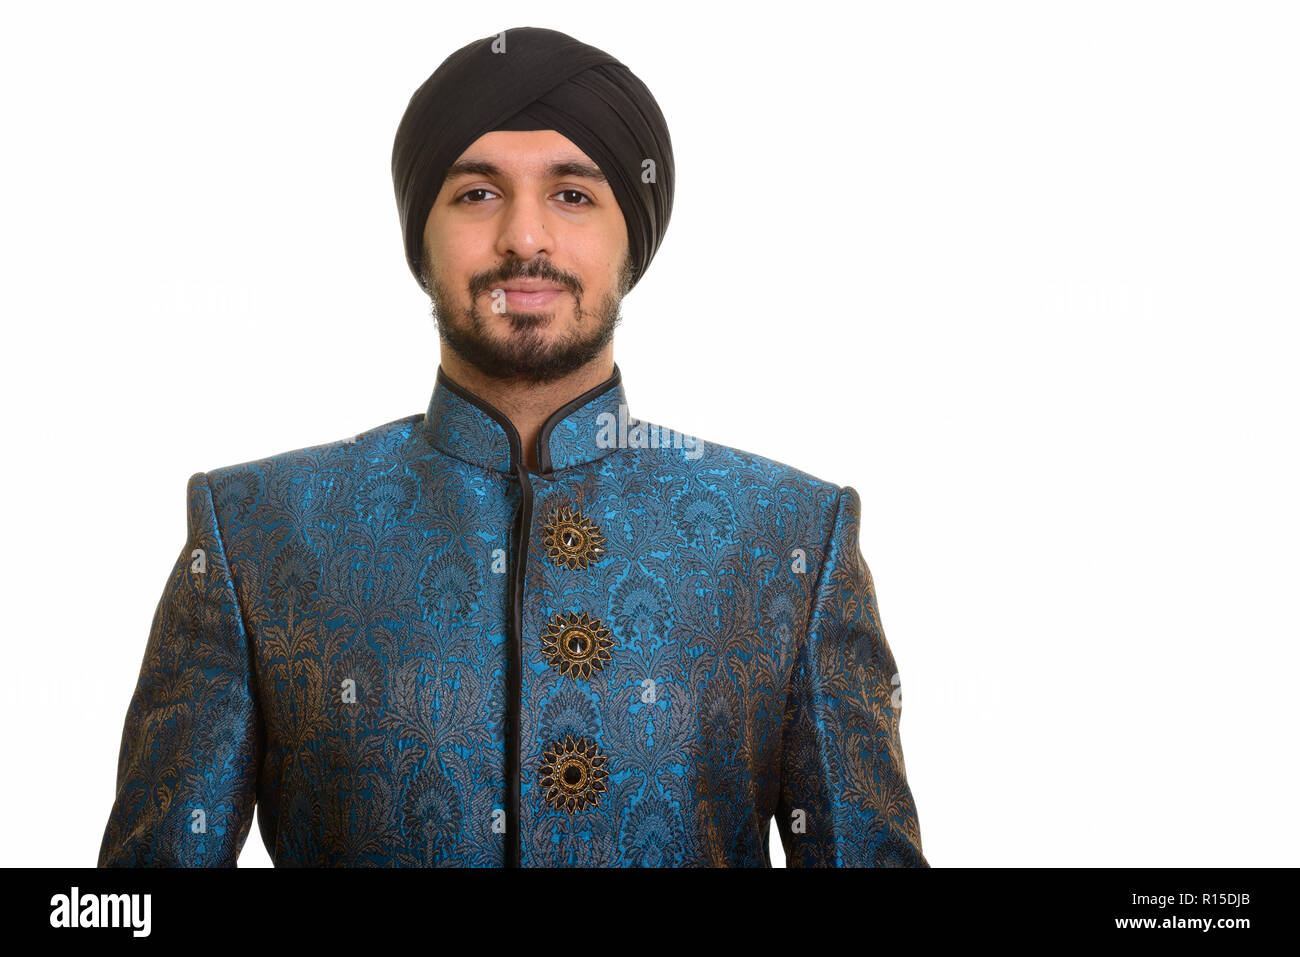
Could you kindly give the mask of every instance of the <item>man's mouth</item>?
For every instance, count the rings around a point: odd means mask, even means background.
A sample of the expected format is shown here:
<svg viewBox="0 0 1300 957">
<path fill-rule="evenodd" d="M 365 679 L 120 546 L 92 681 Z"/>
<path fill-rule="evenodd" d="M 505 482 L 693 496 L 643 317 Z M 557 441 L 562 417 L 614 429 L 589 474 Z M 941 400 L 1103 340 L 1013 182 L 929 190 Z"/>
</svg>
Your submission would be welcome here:
<svg viewBox="0 0 1300 957">
<path fill-rule="evenodd" d="M 506 301 L 509 308 L 524 310 L 542 308 L 549 305 L 567 291 L 562 287 L 550 282 L 515 280 L 503 284 L 499 287 L 505 292 Z"/>
</svg>

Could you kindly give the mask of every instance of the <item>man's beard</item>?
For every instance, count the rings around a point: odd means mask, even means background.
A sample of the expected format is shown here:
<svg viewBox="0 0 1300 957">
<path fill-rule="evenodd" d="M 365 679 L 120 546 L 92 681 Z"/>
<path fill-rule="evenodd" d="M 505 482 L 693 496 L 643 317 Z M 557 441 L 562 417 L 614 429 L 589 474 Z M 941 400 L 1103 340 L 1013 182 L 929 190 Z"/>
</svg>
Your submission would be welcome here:
<svg viewBox="0 0 1300 957">
<path fill-rule="evenodd" d="M 444 285 L 437 280 L 430 261 L 425 262 L 432 313 L 440 337 L 457 355 L 487 377 L 504 382 L 543 383 L 560 379 L 592 361 L 612 340 L 616 326 L 621 320 L 621 301 L 631 285 L 631 255 L 626 256 L 615 287 L 591 310 L 583 310 L 583 285 L 579 277 L 556 268 L 546 257 L 538 258 L 527 264 L 512 256 L 501 267 L 474 274 L 469 281 L 470 304 L 467 309 L 456 309 Z M 555 320 L 555 313 L 522 313 L 509 310 L 498 314 L 512 329 L 506 341 L 499 341 L 488 333 L 488 320 L 477 307 L 479 296 L 518 278 L 540 278 L 558 284 L 574 297 L 576 324 L 569 336 L 550 344 L 540 332 L 541 327 Z"/>
</svg>

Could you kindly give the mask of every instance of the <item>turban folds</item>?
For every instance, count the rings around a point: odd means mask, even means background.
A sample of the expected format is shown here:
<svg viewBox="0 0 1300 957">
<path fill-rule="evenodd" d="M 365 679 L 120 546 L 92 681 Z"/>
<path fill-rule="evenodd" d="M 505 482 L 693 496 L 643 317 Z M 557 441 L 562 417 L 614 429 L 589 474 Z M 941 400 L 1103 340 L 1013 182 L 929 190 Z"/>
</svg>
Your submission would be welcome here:
<svg viewBox="0 0 1300 957">
<path fill-rule="evenodd" d="M 669 222 L 673 199 L 674 163 L 666 121 L 647 86 L 613 56 L 557 31 L 523 26 L 470 43 L 450 55 L 412 96 L 397 130 L 392 155 L 392 173 L 408 265 L 418 281 L 421 277 L 424 227 L 449 167 L 480 135 L 497 130 L 554 129 L 566 137 L 596 163 L 607 178 L 626 222 L 634 286 L 654 257 Z"/>
</svg>

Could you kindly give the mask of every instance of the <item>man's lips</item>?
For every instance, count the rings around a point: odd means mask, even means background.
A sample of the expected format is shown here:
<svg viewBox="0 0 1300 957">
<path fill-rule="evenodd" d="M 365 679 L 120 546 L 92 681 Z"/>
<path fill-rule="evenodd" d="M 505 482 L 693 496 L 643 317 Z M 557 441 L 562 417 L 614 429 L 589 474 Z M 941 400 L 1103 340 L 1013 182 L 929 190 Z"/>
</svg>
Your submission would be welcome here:
<svg viewBox="0 0 1300 957">
<path fill-rule="evenodd" d="M 518 282 L 511 282 L 500 287 L 505 293 L 507 303 L 511 308 L 524 310 L 545 307 L 567 291 L 551 283 L 540 282 L 536 283 Z"/>
</svg>

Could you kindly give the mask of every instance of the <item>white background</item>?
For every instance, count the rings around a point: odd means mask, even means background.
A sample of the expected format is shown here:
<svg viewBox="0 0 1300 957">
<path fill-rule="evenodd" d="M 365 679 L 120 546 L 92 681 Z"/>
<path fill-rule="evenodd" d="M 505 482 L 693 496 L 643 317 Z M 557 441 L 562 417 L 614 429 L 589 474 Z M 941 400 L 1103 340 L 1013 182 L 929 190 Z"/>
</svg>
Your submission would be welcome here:
<svg viewBox="0 0 1300 957">
<path fill-rule="evenodd" d="M 1085 3 L 637 4 L 78 4 L 6 6 L 0 44 L 3 97 L 4 537 L 3 864 L 94 865 L 110 808 L 122 725 L 157 600 L 185 536 L 185 484 L 189 474 L 331 440 L 426 409 L 437 363 L 437 333 L 403 256 L 389 167 L 393 134 L 411 92 L 456 47 L 511 26 L 549 26 L 609 51 L 647 82 L 669 120 L 679 176 L 672 222 L 654 265 L 626 301 L 615 350 L 634 414 L 856 487 L 863 499 L 862 548 L 874 575 L 883 623 L 903 678 L 902 743 L 931 865 L 1297 865 L 1296 817 L 1297 337 L 1300 225 L 1300 24 L 1293 4 L 1092 2 Z M 255 824 L 240 865 L 270 864 Z"/>
</svg>

